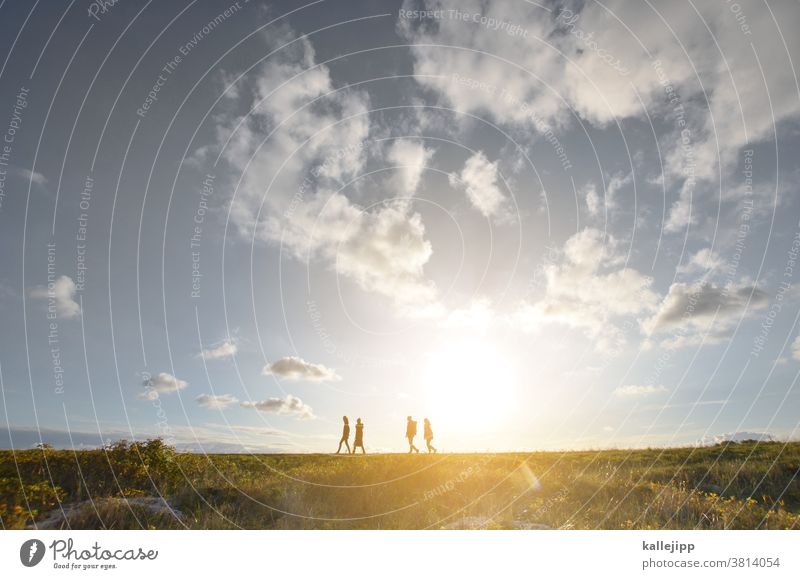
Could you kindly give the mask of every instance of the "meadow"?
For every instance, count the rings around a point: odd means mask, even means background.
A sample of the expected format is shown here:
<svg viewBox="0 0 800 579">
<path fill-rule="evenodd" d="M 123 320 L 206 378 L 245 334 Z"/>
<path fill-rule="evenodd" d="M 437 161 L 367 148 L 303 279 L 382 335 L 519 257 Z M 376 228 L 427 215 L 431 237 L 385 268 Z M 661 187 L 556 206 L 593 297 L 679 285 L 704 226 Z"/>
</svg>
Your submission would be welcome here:
<svg viewBox="0 0 800 579">
<path fill-rule="evenodd" d="M 748 442 L 693 448 L 487 454 L 264 455 L 178 453 L 158 439 L 139 443 L 121 442 L 103 449 L 77 451 L 43 448 L 19 451 L 0 450 L 0 525 L 5 529 L 38 528 L 110 529 L 566 529 L 800 529 L 800 443 Z"/>
</svg>

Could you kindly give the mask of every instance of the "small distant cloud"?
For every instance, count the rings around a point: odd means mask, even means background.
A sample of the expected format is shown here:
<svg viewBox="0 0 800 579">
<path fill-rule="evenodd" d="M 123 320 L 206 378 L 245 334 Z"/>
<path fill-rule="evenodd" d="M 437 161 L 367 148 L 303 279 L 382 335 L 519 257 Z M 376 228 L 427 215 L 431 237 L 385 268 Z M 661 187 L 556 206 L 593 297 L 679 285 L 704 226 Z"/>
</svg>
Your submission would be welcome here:
<svg viewBox="0 0 800 579">
<path fill-rule="evenodd" d="M 80 306 L 74 299 L 76 292 L 76 286 L 73 280 L 69 276 L 63 275 L 46 286 L 36 286 L 29 291 L 29 295 L 33 299 L 47 302 L 48 309 L 52 308 L 58 317 L 67 319 L 77 317 L 81 312 Z"/>
<path fill-rule="evenodd" d="M 262 412 L 272 413 L 282 415 L 289 415 L 304 420 L 315 418 L 312 408 L 308 405 L 303 403 L 301 399 L 292 395 L 288 395 L 284 398 L 273 397 L 260 401 L 245 401 L 240 404 L 242 408 L 252 408 Z"/>
<path fill-rule="evenodd" d="M 27 169 L 21 168 L 19 171 L 20 175 L 25 179 L 30 181 L 37 185 L 41 186 L 46 184 L 48 180 L 43 174 L 33 171 Z"/>
<path fill-rule="evenodd" d="M 210 409 L 223 409 L 230 405 L 237 403 L 238 399 L 230 394 L 217 395 L 209 394 L 201 394 L 195 399 L 200 406 Z"/>
<path fill-rule="evenodd" d="M 590 183 L 581 191 L 584 193 L 587 210 L 591 216 L 595 216 L 599 214 L 600 208 L 600 199 L 596 187 L 594 183 Z"/>
<path fill-rule="evenodd" d="M 715 270 L 723 265 L 722 260 L 712 252 L 710 248 L 704 248 L 695 253 L 689 258 L 688 262 L 678 267 L 678 273 L 689 273 L 698 272 L 702 273 Z"/>
<path fill-rule="evenodd" d="M 153 400 L 158 399 L 160 395 L 179 391 L 187 387 L 189 382 L 179 379 L 168 373 L 160 373 L 157 375 L 149 378 L 142 383 L 146 390 L 138 395 L 139 398 L 145 400 Z"/>
<path fill-rule="evenodd" d="M 234 356 L 238 351 L 237 344 L 230 340 L 226 340 L 216 347 L 202 350 L 200 356 L 206 360 L 230 358 Z"/>
<path fill-rule="evenodd" d="M 342 378 L 332 369 L 328 368 L 321 364 L 317 364 L 308 362 L 299 357 L 290 356 L 285 357 L 265 366 L 262 371 L 262 375 L 272 375 L 289 380 L 304 380 L 316 382 L 338 381 Z"/>
<path fill-rule="evenodd" d="M 497 161 L 491 163 L 482 151 L 478 151 L 467 160 L 460 174 L 453 173 L 449 177 L 450 185 L 455 187 L 461 182 L 466 188 L 466 194 L 473 207 L 487 218 L 501 214 L 507 201 L 498 184 L 499 177 Z"/>
<path fill-rule="evenodd" d="M 754 440 L 764 442 L 772 442 L 777 440 L 772 434 L 763 432 L 739 431 L 740 432 L 735 432 L 718 435 L 709 435 L 704 437 L 700 442 L 701 445 L 710 445 L 719 444 L 727 442 L 741 442 Z"/>
<path fill-rule="evenodd" d="M 614 391 L 613 394 L 618 397 L 642 397 L 667 392 L 667 390 L 664 386 L 658 385 L 626 385 L 617 387 Z"/>
<path fill-rule="evenodd" d="M 791 348 L 791 355 L 794 360 L 800 360 L 800 335 L 798 335 L 792 343 Z"/>
</svg>

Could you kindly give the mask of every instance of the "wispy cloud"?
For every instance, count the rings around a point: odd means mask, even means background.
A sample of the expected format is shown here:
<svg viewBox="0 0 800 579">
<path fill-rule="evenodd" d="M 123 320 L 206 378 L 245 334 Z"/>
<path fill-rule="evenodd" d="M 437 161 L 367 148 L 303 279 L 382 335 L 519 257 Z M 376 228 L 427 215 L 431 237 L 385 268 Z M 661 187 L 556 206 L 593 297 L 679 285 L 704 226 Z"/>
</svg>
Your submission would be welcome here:
<svg viewBox="0 0 800 579">
<path fill-rule="evenodd" d="M 271 375 L 288 380 L 303 380 L 317 382 L 339 381 L 341 378 L 335 371 L 321 364 L 317 364 L 305 361 L 304 359 L 294 356 L 288 356 L 280 359 L 265 366 L 262 370 L 262 375 Z"/>
<path fill-rule="evenodd" d="M 209 394 L 201 394 L 195 399 L 200 406 L 210 409 L 223 409 L 238 402 L 237 398 L 230 394 L 217 395 Z"/>
<path fill-rule="evenodd" d="M 664 386 L 658 385 L 624 385 L 616 388 L 613 393 L 618 397 L 641 397 L 664 393 L 668 391 Z"/>
<path fill-rule="evenodd" d="M 238 350 L 236 343 L 230 340 L 227 340 L 216 346 L 208 349 L 201 350 L 200 356 L 207 360 L 229 358 L 235 356 Z"/>
<path fill-rule="evenodd" d="M 247 401 L 241 402 L 241 407 L 255 409 L 262 412 L 293 416 L 298 419 L 306 420 L 315 418 L 312 408 L 297 397 L 290 394 L 283 398 L 278 398 L 274 397 L 259 401 Z"/>
</svg>

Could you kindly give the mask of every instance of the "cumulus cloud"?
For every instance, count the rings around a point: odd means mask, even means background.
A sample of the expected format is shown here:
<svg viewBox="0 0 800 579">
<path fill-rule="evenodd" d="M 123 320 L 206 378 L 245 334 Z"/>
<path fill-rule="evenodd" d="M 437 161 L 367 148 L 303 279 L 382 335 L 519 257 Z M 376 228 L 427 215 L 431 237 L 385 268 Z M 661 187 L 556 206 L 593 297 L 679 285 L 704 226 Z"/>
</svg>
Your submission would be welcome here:
<svg viewBox="0 0 800 579">
<path fill-rule="evenodd" d="M 681 188 L 678 200 L 671 205 L 669 214 L 664 225 L 664 230 L 669 233 L 675 233 L 685 231 L 688 226 L 697 222 L 696 218 L 693 214 L 692 207 L 694 186 L 692 181 L 686 181 Z"/>
<path fill-rule="evenodd" d="M 614 395 L 618 397 L 642 397 L 667 392 L 667 390 L 664 386 L 658 385 L 624 385 L 616 388 L 613 392 Z"/>
<path fill-rule="evenodd" d="M 74 298 L 76 291 L 76 286 L 73 280 L 69 276 L 63 275 L 53 281 L 49 282 L 47 286 L 37 286 L 29 291 L 30 298 L 47 302 L 47 308 L 60 318 L 75 318 L 81 314 L 80 306 Z"/>
<path fill-rule="evenodd" d="M 605 195 L 605 204 L 608 210 L 612 211 L 617 209 L 619 205 L 618 196 L 619 192 L 626 186 L 632 183 L 633 179 L 633 173 L 617 173 L 610 178 L 606 186 Z"/>
<path fill-rule="evenodd" d="M 797 21 L 800 9 L 796 2 L 781 3 L 770 10 L 744 9 L 748 31 L 746 36 L 735 13 L 710 3 L 678 15 L 648 4 L 616 0 L 600 3 L 570 3 L 569 8 L 555 5 L 549 11 L 533 6 L 522 12 L 511 3 L 479 0 L 406 0 L 404 8 L 453 9 L 520 26 L 524 38 L 479 23 L 450 18 L 421 20 L 401 19 L 397 26 L 411 43 L 417 82 L 434 91 L 457 110 L 492 117 L 496 122 L 523 126 L 543 135 L 543 127 L 564 126 L 577 119 L 601 127 L 630 118 L 646 119 L 645 112 L 668 120 L 667 129 L 660 137 L 667 175 L 677 184 L 717 178 L 720 166 L 731 167 L 741 147 L 771 137 L 777 124 L 800 115 L 794 76 L 785 73 L 789 62 L 800 57 L 800 45 L 792 34 L 780 33 L 775 25 Z M 666 231 L 679 232 L 692 222 L 692 185 L 680 188 L 680 196 L 670 210 Z M 758 53 L 746 38 L 758 38 Z"/>
<path fill-rule="evenodd" d="M 169 373 L 160 373 L 145 380 L 142 384 L 146 390 L 138 395 L 140 399 L 149 400 L 153 400 L 158 399 L 160 395 L 180 391 L 188 386 L 188 382 L 177 378 Z"/>
<path fill-rule="evenodd" d="M 710 272 L 720 267 L 723 263 L 721 259 L 712 252 L 710 248 L 704 248 L 691 255 L 686 263 L 678 267 L 678 272 L 686 274 L 691 273 L 703 273 Z"/>
<path fill-rule="evenodd" d="M 707 344 L 722 341 L 739 319 L 766 306 L 769 300 L 765 292 L 753 286 L 743 285 L 732 285 L 721 287 L 709 282 L 684 283 L 678 282 L 671 285 L 667 294 L 654 314 L 642 322 L 642 328 L 647 335 L 670 334 L 660 345 L 672 348 L 697 345 L 704 339 Z"/>
<path fill-rule="evenodd" d="M 338 381 L 342 378 L 332 369 L 328 368 L 323 365 L 308 362 L 299 357 L 291 356 L 285 357 L 265 366 L 262 370 L 262 375 L 270 375 L 289 380 L 302 380 L 318 382 L 333 381 Z"/>
<path fill-rule="evenodd" d="M 262 412 L 293 416 L 298 419 L 306 420 L 315 418 L 312 408 L 297 397 L 288 394 L 285 398 L 272 397 L 261 401 L 245 401 L 240 404 L 243 408 L 251 408 Z"/>
<path fill-rule="evenodd" d="M 546 285 L 543 297 L 534 303 L 526 303 L 514 316 L 515 322 L 524 329 L 532 331 L 547 323 L 558 323 L 581 329 L 590 337 L 596 340 L 596 347 L 606 349 L 612 342 L 621 340 L 622 336 L 615 322 L 622 317 L 647 313 L 654 310 L 658 302 L 658 296 L 652 289 L 652 279 L 634 269 L 623 267 L 624 256 L 617 252 L 617 240 L 596 229 L 587 228 L 570 237 L 563 246 L 561 263 L 552 263 L 544 267 Z"/>
<path fill-rule="evenodd" d="M 433 253 L 432 245 L 425 237 L 425 227 L 420 214 L 409 210 L 406 204 L 398 203 L 384 207 L 373 213 L 360 213 L 351 226 L 338 234 L 339 245 L 333 259 L 336 265 L 336 271 L 355 280 L 362 289 L 391 297 L 400 305 L 418 304 L 423 305 L 435 300 L 437 293 L 434 283 L 425 278 L 423 269 Z"/>
<path fill-rule="evenodd" d="M 400 196 L 412 196 L 418 188 L 422 173 L 428 163 L 434 155 L 434 150 L 426 148 L 422 143 L 406 139 L 400 139 L 392 142 L 388 149 L 386 157 L 390 163 L 398 168 L 398 173 L 394 188 Z"/>
<path fill-rule="evenodd" d="M 212 348 L 202 350 L 200 356 L 207 360 L 229 358 L 235 356 L 238 350 L 237 344 L 230 340 L 226 340 L 217 346 Z"/>
<path fill-rule="evenodd" d="M 328 68 L 317 64 L 315 52 L 309 41 L 286 29 L 272 44 L 290 43 L 243 81 L 236 105 L 253 109 L 246 117 L 226 113 L 219 116 L 217 148 L 240 179 L 236 184 L 230 215 L 241 234 L 281 245 L 288 254 L 302 261 L 319 260 L 334 272 L 355 282 L 361 289 L 387 296 L 403 309 L 412 304 L 423 306 L 435 300 L 435 285 L 425 278 L 423 269 L 433 253 L 420 214 L 409 203 L 394 198 L 414 195 L 423 169 L 434 153 L 418 142 L 405 139 L 395 141 L 387 150 L 388 161 L 402 166 L 389 187 L 396 192 L 382 204 L 374 198 L 360 206 L 341 187 L 363 171 L 368 156 L 365 144 L 370 135 L 369 98 L 366 92 L 347 87 L 337 91 Z M 196 152 L 201 156 L 210 154 L 211 147 Z"/>
<path fill-rule="evenodd" d="M 217 395 L 211 394 L 202 394 L 197 396 L 195 400 L 202 407 L 210 409 L 223 409 L 238 402 L 237 398 L 230 394 Z"/>
<path fill-rule="evenodd" d="M 482 151 L 478 151 L 468 158 L 460 174 L 450 174 L 449 179 L 451 186 L 457 186 L 461 184 L 465 187 L 467 196 L 472 205 L 482 214 L 486 217 L 498 216 L 507 200 L 498 186 L 498 166 L 497 161 L 491 163 Z"/>
<path fill-rule="evenodd" d="M 584 196 L 588 212 L 592 216 L 598 216 L 601 206 L 600 198 L 597 192 L 596 186 L 592 183 L 588 183 L 582 192 Z"/>
</svg>

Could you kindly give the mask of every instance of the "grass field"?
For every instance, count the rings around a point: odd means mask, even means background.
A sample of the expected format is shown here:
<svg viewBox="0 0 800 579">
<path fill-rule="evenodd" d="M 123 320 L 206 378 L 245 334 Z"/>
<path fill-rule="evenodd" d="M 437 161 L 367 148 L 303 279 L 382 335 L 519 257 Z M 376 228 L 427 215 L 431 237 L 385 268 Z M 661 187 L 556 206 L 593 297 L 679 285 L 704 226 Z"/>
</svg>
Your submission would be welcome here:
<svg viewBox="0 0 800 579">
<path fill-rule="evenodd" d="M 0 521 L 6 530 L 35 525 L 48 528 L 353 529 L 485 528 L 496 529 L 650 529 L 671 528 L 800 529 L 800 443 L 746 442 L 699 448 L 482 454 L 396 455 L 206 455 L 178 453 L 158 440 L 132 444 L 122 442 L 103 450 L 73 451 L 46 449 L 0 452 Z"/>
</svg>

